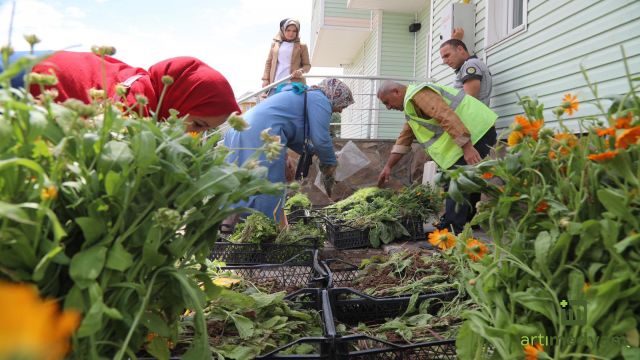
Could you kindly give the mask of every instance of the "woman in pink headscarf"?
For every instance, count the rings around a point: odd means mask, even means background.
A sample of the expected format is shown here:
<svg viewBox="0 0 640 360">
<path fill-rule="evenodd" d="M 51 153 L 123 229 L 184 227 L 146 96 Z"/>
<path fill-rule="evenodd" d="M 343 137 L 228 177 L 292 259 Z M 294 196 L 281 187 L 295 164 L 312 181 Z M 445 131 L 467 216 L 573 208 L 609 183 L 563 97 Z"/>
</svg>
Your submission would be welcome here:
<svg viewBox="0 0 640 360">
<path fill-rule="evenodd" d="M 189 114 L 187 131 L 201 131 L 221 125 L 232 112 L 240 112 L 230 85 L 223 75 L 196 58 L 188 57 L 178 57 L 162 61 L 150 67 L 148 71 L 130 66 L 110 56 L 101 57 L 93 53 L 60 51 L 33 67 L 32 72 L 44 74 L 54 73 L 58 79 L 58 84 L 52 87 L 58 90 L 56 101 L 62 102 L 70 98 L 78 99 L 86 103 L 91 103 L 89 89 L 104 89 L 108 98 L 117 99 L 116 86 L 121 85 L 128 89 L 124 101 L 130 107 L 136 105 L 136 95 L 144 95 L 148 100 L 143 109 L 146 116 L 158 109 L 158 101 L 164 87 L 162 77 L 169 74 L 173 79 L 173 83 L 168 86 L 157 115 L 159 120 L 169 117 L 169 109 L 176 109 L 181 117 Z M 40 92 L 40 87 L 32 85 L 30 92 L 36 97 Z"/>
</svg>

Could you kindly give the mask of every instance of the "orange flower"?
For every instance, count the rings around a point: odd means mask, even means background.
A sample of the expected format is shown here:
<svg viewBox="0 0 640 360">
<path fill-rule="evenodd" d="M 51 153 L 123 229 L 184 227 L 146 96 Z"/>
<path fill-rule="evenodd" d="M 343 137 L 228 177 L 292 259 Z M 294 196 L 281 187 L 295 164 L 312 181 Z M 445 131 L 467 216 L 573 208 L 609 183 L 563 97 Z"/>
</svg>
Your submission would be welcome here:
<svg viewBox="0 0 640 360">
<path fill-rule="evenodd" d="M 556 155 L 557 156 L 555 151 L 550 151 L 548 155 L 549 159 L 552 160 L 556 159 Z"/>
<path fill-rule="evenodd" d="M 40 194 L 41 198 L 43 201 L 51 199 L 56 199 L 58 195 L 58 191 L 56 187 L 52 185 L 42 189 Z"/>
<path fill-rule="evenodd" d="M 528 135 L 532 136 L 535 140 L 538 140 L 538 135 L 540 130 L 544 124 L 544 120 L 543 119 L 539 119 L 531 122 L 531 123 Z"/>
<path fill-rule="evenodd" d="M 527 118 L 521 115 L 518 115 L 514 117 L 515 126 L 513 127 L 514 131 L 521 132 L 525 136 L 530 136 L 537 141 L 538 138 L 538 134 L 540 130 L 544 124 L 544 120 L 540 119 L 530 122 Z"/>
<path fill-rule="evenodd" d="M 596 134 L 601 137 L 604 136 L 608 135 L 611 136 L 615 136 L 615 129 L 613 128 L 595 128 Z"/>
<path fill-rule="evenodd" d="M 588 159 L 591 160 L 600 162 L 603 161 L 613 158 L 618 154 L 618 150 L 613 150 L 615 151 L 607 151 L 602 153 L 596 154 L 592 154 L 588 155 Z"/>
<path fill-rule="evenodd" d="M 483 179 L 489 179 L 493 178 L 493 174 L 490 172 L 485 172 L 481 175 Z"/>
<path fill-rule="evenodd" d="M 554 135 L 554 139 L 559 142 L 560 146 L 559 150 L 561 154 L 565 156 L 569 154 L 571 148 L 572 148 L 576 145 L 578 140 L 576 136 L 570 133 L 559 133 Z"/>
<path fill-rule="evenodd" d="M 189 135 L 193 138 L 195 139 L 199 139 L 200 135 L 200 133 L 195 131 L 192 131 L 188 132 L 188 134 Z"/>
<path fill-rule="evenodd" d="M 545 201 L 543 200 L 536 206 L 535 211 L 539 213 L 546 212 L 546 211 L 549 207 L 548 203 Z"/>
<path fill-rule="evenodd" d="M 453 247 L 456 243 L 456 239 L 454 235 L 450 233 L 448 229 L 444 229 L 442 230 L 436 230 L 432 232 L 428 235 L 428 241 L 431 245 L 436 246 L 442 250 L 445 250 Z"/>
<path fill-rule="evenodd" d="M 630 145 L 638 143 L 640 136 L 640 126 L 636 126 L 632 128 L 626 129 L 616 138 L 615 147 L 619 149 L 626 149 Z"/>
<path fill-rule="evenodd" d="M 509 146 L 514 146 L 521 142 L 522 138 L 523 140 L 524 135 L 522 132 L 518 131 L 512 131 L 509 136 L 507 141 Z"/>
<path fill-rule="evenodd" d="M 465 249 L 465 253 L 469 256 L 472 261 L 476 262 L 480 260 L 485 256 L 488 251 L 488 247 L 482 242 L 474 238 L 470 238 L 466 245 Z"/>
<path fill-rule="evenodd" d="M 64 358 L 70 348 L 69 338 L 77 328 L 80 322 L 80 314 L 72 309 L 60 313 L 58 305 L 55 301 L 40 299 L 36 287 L 26 284 L 16 284 L 4 282 L 0 282 L 0 359 L 11 358 L 56 360 Z"/>
<path fill-rule="evenodd" d="M 577 99 L 577 97 L 569 93 L 566 93 L 562 100 L 563 102 L 561 106 L 567 114 L 571 116 L 574 112 L 578 110 L 579 106 L 579 102 Z"/>
<path fill-rule="evenodd" d="M 626 116 L 619 118 L 616 119 L 616 123 L 615 128 L 620 129 L 627 129 L 631 127 L 631 122 L 633 118 L 633 112 L 629 111 Z"/>
<path fill-rule="evenodd" d="M 516 115 L 514 119 L 515 127 L 514 125 L 514 130 L 526 133 L 528 132 L 531 125 L 527 118 L 525 116 L 521 115 Z"/>
<path fill-rule="evenodd" d="M 525 360 L 536 360 L 538 359 L 538 355 L 540 352 L 544 352 L 544 348 L 542 344 L 536 342 L 533 346 L 528 344 L 524 346 Z"/>
</svg>

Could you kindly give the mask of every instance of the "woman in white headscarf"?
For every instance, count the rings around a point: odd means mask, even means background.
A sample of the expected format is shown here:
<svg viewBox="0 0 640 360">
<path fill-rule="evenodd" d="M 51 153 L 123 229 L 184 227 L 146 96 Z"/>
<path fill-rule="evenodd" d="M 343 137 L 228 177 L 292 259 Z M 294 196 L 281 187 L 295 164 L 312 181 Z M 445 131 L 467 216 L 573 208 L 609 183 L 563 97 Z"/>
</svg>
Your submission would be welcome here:
<svg viewBox="0 0 640 360">
<path fill-rule="evenodd" d="M 311 67 L 307 45 L 300 42 L 299 34 L 300 30 L 300 24 L 298 20 L 292 19 L 285 19 L 280 22 L 280 29 L 274 38 L 267 58 L 262 79 L 263 81 L 262 86 L 264 87 L 287 76 L 292 75 L 291 82 L 300 82 L 305 84 L 305 79 L 301 76 L 309 71 Z"/>
</svg>

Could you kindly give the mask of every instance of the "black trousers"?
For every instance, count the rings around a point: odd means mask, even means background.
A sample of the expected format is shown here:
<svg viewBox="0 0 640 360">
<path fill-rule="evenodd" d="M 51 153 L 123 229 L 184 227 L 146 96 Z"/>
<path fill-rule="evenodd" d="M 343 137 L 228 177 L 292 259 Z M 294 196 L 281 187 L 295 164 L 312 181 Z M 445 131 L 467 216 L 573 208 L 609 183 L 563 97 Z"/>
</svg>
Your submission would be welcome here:
<svg viewBox="0 0 640 360">
<path fill-rule="evenodd" d="M 471 220 L 475 214 L 475 205 L 480 199 L 481 193 L 464 194 L 466 202 L 458 204 L 458 209 L 456 212 L 456 202 L 448 196 L 446 197 L 444 220 L 438 227 L 441 228 L 453 229 L 456 234 L 461 232 L 465 224 Z M 492 127 L 474 146 L 482 158 L 486 157 L 489 153 L 492 147 L 495 146 L 497 139 L 497 133 L 495 127 Z M 467 165 L 463 155 L 453 166 Z M 448 183 L 445 189 L 448 190 Z"/>
</svg>

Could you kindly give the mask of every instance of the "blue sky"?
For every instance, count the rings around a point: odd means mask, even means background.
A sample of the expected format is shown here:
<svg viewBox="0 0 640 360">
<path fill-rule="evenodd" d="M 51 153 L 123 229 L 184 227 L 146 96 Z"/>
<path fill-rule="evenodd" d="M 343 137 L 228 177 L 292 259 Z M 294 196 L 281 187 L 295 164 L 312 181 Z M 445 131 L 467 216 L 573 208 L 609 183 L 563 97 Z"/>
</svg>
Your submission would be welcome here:
<svg viewBox="0 0 640 360">
<path fill-rule="evenodd" d="M 261 77 L 271 40 L 277 31 L 280 20 L 286 17 L 298 18 L 301 22 L 301 40 L 309 44 L 311 16 L 311 0 L 105 0 L 16 0 L 16 7 L 11 42 L 15 50 L 28 50 L 28 45 L 23 38 L 23 34 L 36 34 L 42 41 L 36 49 L 68 49 L 76 51 L 86 51 L 93 45 L 113 45 L 117 50 L 115 57 L 131 65 L 146 68 L 158 61 L 175 56 L 196 56 L 224 74 L 230 82 L 237 96 L 247 91 L 260 89 Z M 8 42 L 12 0 L 0 0 L 0 45 Z M 336 69 L 312 69 L 314 73 L 336 73 Z"/>
</svg>

